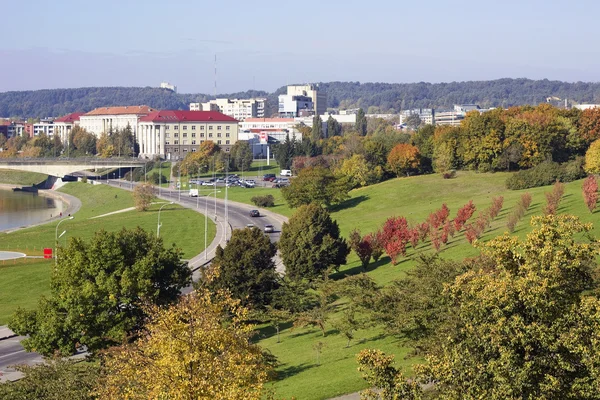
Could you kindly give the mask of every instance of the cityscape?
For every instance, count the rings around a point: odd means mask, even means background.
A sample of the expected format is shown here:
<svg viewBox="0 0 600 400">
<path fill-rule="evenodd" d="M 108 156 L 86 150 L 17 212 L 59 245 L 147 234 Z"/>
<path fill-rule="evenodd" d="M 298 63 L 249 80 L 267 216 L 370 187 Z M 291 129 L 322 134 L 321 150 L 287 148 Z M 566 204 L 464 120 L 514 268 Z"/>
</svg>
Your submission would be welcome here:
<svg viewBox="0 0 600 400">
<path fill-rule="evenodd" d="M 596 3 L 559 4 L 535 1 L 463 7 L 436 0 L 427 5 L 391 2 L 217 3 L 106 2 L 99 6 L 62 1 L 50 4 L 35 0 L 31 4 L 7 3 L 2 33 L 0 79 L 0 400 L 291 399 L 323 400 L 600 399 L 600 93 L 599 58 L 582 37 L 594 37 Z"/>
</svg>

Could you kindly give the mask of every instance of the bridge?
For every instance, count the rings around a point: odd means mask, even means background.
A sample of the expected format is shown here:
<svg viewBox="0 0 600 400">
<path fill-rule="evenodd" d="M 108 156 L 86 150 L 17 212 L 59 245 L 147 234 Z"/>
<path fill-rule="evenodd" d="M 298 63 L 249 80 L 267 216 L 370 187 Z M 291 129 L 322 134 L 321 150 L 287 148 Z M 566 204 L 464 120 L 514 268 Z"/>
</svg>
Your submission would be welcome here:
<svg viewBox="0 0 600 400">
<path fill-rule="evenodd" d="M 0 158 L 0 169 L 17 170 L 23 171 L 36 172 L 57 177 L 63 177 L 80 171 L 91 170 L 117 168 L 131 168 L 142 167 L 149 161 L 130 158 L 109 158 L 105 159 L 101 158 L 8 158 L 4 159 Z"/>
</svg>

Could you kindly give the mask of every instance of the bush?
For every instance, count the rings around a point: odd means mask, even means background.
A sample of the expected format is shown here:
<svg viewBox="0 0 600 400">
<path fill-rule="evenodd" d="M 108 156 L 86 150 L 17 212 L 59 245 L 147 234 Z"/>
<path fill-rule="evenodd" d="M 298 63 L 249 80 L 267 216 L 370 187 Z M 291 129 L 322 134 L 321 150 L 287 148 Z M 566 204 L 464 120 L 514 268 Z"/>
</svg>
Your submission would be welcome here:
<svg viewBox="0 0 600 400">
<path fill-rule="evenodd" d="M 274 199 L 273 195 L 269 194 L 268 195 L 262 196 L 255 196 L 251 198 L 251 200 L 256 206 L 261 207 L 274 207 Z"/>
<path fill-rule="evenodd" d="M 513 190 L 517 190 L 530 188 L 550 185 L 557 181 L 568 182 L 583 178 L 586 174 L 584 170 L 584 159 L 578 156 L 576 159 L 566 163 L 560 164 L 550 161 L 546 161 L 530 169 L 517 172 L 508 178 L 506 182 L 506 188 Z"/>
<path fill-rule="evenodd" d="M 157 185 L 160 183 L 167 183 L 167 180 L 165 176 L 160 174 L 157 172 L 153 172 L 148 178 L 148 180 L 156 185 Z"/>
<path fill-rule="evenodd" d="M 585 157 L 578 156 L 577 158 L 562 165 L 563 169 L 563 175 L 560 180 L 563 182 L 569 182 L 584 178 L 588 175 L 587 174 L 584 169 L 585 163 Z"/>
</svg>

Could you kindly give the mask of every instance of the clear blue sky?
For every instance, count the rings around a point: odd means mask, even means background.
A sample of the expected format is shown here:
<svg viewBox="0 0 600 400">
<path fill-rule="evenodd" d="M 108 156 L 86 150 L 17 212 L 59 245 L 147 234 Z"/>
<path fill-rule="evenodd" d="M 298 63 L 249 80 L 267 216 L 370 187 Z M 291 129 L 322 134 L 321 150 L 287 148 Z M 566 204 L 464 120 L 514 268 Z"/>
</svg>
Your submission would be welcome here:
<svg viewBox="0 0 600 400">
<path fill-rule="evenodd" d="M 436 0 L 381 0 L 377 1 L 335 0 L 272 1 L 204 0 L 186 1 L 128 0 L 95 2 L 68 0 L 3 1 L 0 29 L 0 91 L 83 86 L 157 86 L 162 80 L 178 85 L 180 92 L 212 93 L 214 84 L 214 53 L 218 60 L 217 92 L 221 93 L 253 89 L 273 90 L 288 83 L 328 81 L 439 82 L 494 79 L 505 77 L 545 78 L 569 81 L 600 81 L 600 53 L 598 46 L 597 20 L 600 10 L 600 2 L 591 0 L 569 1 L 516 0 L 467 2 Z"/>
</svg>

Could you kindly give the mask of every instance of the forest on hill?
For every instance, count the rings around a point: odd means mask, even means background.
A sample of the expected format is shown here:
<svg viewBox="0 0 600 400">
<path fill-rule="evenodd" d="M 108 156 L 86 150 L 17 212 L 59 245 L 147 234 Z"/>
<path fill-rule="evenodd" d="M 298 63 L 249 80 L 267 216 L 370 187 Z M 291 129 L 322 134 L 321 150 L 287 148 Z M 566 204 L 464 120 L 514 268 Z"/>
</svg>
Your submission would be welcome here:
<svg viewBox="0 0 600 400">
<path fill-rule="evenodd" d="M 551 97 L 556 101 L 568 100 L 569 104 L 588 103 L 600 103 L 600 83 L 582 82 L 573 83 L 547 80 L 513 79 L 506 78 L 497 80 L 442 83 L 371 83 L 349 82 L 320 82 L 319 87 L 328 94 L 328 107 L 345 109 L 359 107 L 374 113 L 386 113 L 415 108 L 444 108 L 459 104 L 475 103 L 485 107 L 505 107 L 528 104 L 536 105 Z M 90 87 L 70 89 L 52 89 L 29 91 L 16 91 L 0 93 L 0 116 L 28 118 L 58 117 L 75 111 L 86 112 L 98 107 L 109 106 L 145 104 L 158 109 L 187 109 L 190 102 L 206 101 L 215 97 L 207 94 L 175 93 L 166 89 L 146 87 Z M 273 92 L 255 91 L 221 94 L 216 97 L 240 98 L 267 97 L 267 114 L 271 115 L 277 112 L 277 96 L 285 92 L 285 86 Z"/>
</svg>

